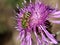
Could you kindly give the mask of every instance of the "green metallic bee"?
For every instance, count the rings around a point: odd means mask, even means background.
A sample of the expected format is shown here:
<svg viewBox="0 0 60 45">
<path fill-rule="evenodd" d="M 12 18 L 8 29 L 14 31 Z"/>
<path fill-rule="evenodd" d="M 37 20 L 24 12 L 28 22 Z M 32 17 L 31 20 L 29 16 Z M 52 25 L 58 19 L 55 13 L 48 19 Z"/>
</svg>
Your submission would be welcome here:
<svg viewBox="0 0 60 45">
<path fill-rule="evenodd" d="M 26 12 L 25 14 L 24 12 L 24 15 L 22 19 L 22 27 L 25 28 L 29 25 L 28 22 L 29 22 L 29 18 L 31 14 L 30 12 Z"/>
</svg>

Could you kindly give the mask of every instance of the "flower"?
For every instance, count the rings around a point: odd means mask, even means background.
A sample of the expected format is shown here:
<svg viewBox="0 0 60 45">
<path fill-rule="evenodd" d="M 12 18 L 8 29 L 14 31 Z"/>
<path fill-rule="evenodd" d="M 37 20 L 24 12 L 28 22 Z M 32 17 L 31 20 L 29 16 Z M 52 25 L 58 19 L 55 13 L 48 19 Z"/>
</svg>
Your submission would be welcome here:
<svg viewBox="0 0 60 45">
<path fill-rule="evenodd" d="M 36 38 L 36 43 L 35 43 L 36 45 L 43 45 L 44 43 L 45 45 L 49 45 L 49 43 L 52 43 L 52 44 L 58 44 L 57 40 L 54 38 L 54 35 L 48 32 L 48 30 L 46 29 L 46 26 L 45 26 L 46 24 L 45 24 L 46 20 L 49 20 L 49 18 L 53 17 L 53 18 L 59 18 L 60 16 L 59 14 L 60 14 L 60 11 L 49 7 L 49 6 L 47 6 L 45 4 L 41 3 L 39 0 L 35 0 L 35 3 L 32 3 L 32 1 L 30 0 L 30 3 L 28 5 L 24 5 L 24 7 L 22 8 L 21 9 L 17 6 L 19 11 L 19 13 L 17 13 L 17 15 L 18 17 L 17 17 L 17 30 L 21 33 L 19 33 L 19 38 L 20 38 L 21 45 L 33 45 L 33 43 L 32 43 L 33 41 L 32 41 L 32 36 L 31 36 L 32 34 L 31 33 L 34 33 Z M 59 21 L 50 20 L 50 22 L 59 24 L 60 22 Z M 41 36 L 40 36 L 41 38 L 40 39 L 37 33 L 39 33 Z M 24 0 L 24 4 L 26 4 L 26 1 Z M 36 27 L 38 28 L 36 29 Z M 39 30 L 37 31 L 37 30 Z M 50 14 L 50 15 L 49 15 Z M 58 16 L 57 16 L 58 15 Z"/>
</svg>

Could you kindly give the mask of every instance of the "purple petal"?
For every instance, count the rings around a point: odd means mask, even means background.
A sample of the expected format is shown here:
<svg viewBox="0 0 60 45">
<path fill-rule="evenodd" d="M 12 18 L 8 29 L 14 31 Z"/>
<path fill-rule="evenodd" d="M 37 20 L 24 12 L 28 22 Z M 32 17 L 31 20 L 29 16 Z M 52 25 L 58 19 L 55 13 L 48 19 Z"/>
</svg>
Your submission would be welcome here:
<svg viewBox="0 0 60 45">
<path fill-rule="evenodd" d="M 47 36 L 54 44 L 58 44 L 58 42 L 54 39 L 53 35 L 50 34 L 44 27 L 40 25 L 40 26 Z"/>
<path fill-rule="evenodd" d="M 21 43 L 21 45 L 26 45 L 26 43 L 25 38 Z"/>
<path fill-rule="evenodd" d="M 28 45 L 32 45 L 31 35 L 30 32 L 27 32 L 26 40 L 27 44 Z"/>
<path fill-rule="evenodd" d="M 28 34 L 25 34 L 25 32 L 22 32 L 21 31 L 20 36 L 21 45 L 32 45 L 31 35 L 30 32 L 26 32 Z M 26 35 L 26 36 L 25 37 L 25 35 Z"/>
<path fill-rule="evenodd" d="M 25 30 L 21 31 L 19 35 L 20 35 L 20 41 L 22 42 L 24 40 L 25 36 L 25 31 L 23 31 Z"/>
<path fill-rule="evenodd" d="M 60 18 L 60 15 L 51 15 L 53 16 L 49 16 L 52 18 Z"/>
<path fill-rule="evenodd" d="M 60 14 L 60 11 L 54 11 L 56 12 L 52 13 L 54 15 Z"/>
<path fill-rule="evenodd" d="M 42 45 L 41 42 L 41 41 L 38 36 L 36 32 L 34 30 L 35 37 L 36 35 L 37 45 Z"/>
<path fill-rule="evenodd" d="M 43 33 L 42 31 L 41 33 L 42 37 L 42 41 L 46 43 L 45 44 L 49 45 L 47 44 L 52 43 L 51 41 L 47 39 Z"/>
<path fill-rule="evenodd" d="M 55 20 L 51 20 L 49 21 L 56 24 L 60 24 L 60 21 Z"/>
<path fill-rule="evenodd" d="M 34 26 L 34 33 L 36 37 L 37 43 L 37 45 L 42 45 L 41 42 L 41 41 L 38 36 L 36 32 L 36 28 Z"/>
<path fill-rule="evenodd" d="M 44 36 L 43 32 L 41 32 L 42 38 L 42 40 L 48 42 L 49 44 L 49 42 L 45 36 Z"/>
</svg>

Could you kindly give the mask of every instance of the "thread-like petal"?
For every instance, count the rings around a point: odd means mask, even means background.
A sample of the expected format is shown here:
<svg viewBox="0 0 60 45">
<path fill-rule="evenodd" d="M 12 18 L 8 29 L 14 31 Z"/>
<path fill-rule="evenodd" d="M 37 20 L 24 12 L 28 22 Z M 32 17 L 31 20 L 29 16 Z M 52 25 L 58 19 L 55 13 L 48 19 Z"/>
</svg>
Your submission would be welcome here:
<svg viewBox="0 0 60 45">
<path fill-rule="evenodd" d="M 60 24 L 60 21 L 56 20 L 51 20 L 49 21 L 56 24 Z"/>
<path fill-rule="evenodd" d="M 50 34 L 44 27 L 40 25 L 40 26 L 47 36 L 54 44 L 55 44 L 59 43 L 54 39 L 53 35 Z"/>
</svg>

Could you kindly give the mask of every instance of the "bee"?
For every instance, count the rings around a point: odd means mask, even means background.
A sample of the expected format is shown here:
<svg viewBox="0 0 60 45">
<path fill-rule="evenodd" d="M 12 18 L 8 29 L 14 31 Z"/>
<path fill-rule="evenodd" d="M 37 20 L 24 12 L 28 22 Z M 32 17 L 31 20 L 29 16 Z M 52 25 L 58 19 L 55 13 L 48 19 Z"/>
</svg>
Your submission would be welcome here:
<svg viewBox="0 0 60 45">
<path fill-rule="evenodd" d="M 27 12 L 23 14 L 22 23 L 22 27 L 25 28 L 29 26 L 29 23 L 30 19 L 29 18 L 31 14 L 30 12 Z"/>
</svg>

